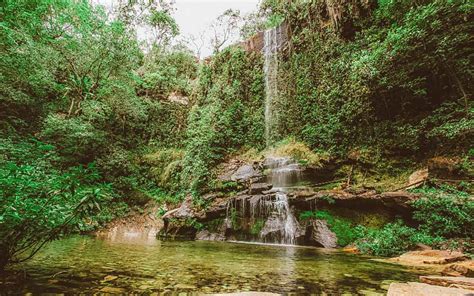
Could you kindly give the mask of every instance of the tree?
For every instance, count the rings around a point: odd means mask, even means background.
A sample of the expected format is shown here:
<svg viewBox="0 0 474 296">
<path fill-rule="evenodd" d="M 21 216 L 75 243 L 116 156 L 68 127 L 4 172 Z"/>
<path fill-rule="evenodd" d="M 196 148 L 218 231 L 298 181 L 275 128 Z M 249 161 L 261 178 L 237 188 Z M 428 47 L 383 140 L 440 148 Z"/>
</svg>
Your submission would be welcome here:
<svg viewBox="0 0 474 296">
<path fill-rule="evenodd" d="M 238 10 L 228 9 L 222 14 L 211 24 L 210 29 L 212 34 L 211 41 L 211 45 L 214 53 L 220 52 L 223 46 L 230 41 L 235 38 L 239 28 L 241 20 L 240 11 Z"/>
</svg>

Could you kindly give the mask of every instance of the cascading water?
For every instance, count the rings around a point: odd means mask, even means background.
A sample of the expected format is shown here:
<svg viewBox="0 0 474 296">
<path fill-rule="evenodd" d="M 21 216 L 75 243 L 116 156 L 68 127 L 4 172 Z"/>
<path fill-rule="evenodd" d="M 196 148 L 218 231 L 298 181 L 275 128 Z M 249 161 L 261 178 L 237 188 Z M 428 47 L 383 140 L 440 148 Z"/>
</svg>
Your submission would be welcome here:
<svg viewBox="0 0 474 296">
<path fill-rule="evenodd" d="M 288 158 L 266 158 L 265 167 L 269 170 L 268 177 L 274 188 L 270 192 L 233 199 L 227 204 L 227 223 L 236 223 L 233 218 L 237 216 L 242 220 L 246 220 L 255 230 L 255 225 L 261 223 L 258 235 L 252 239 L 259 242 L 285 244 L 296 244 L 301 228 L 290 207 L 286 187 L 299 175 L 300 169 L 297 163 Z"/>
<path fill-rule="evenodd" d="M 281 49 L 284 39 L 282 25 L 274 28 L 269 29 L 264 32 L 264 49 L 263 47 L 265 61 L 264 65 L 265 83 L 266 98 L 265 105 L 265 136 L 267 147 L 272 143 L 273 132 L 273 128 L 275 124 L 275 116 L 274 111 L 275 99 L 278 95 L 278 59 L 277 52 Z"/>
<path fill-rule="evenodd" d="M 226 224 L 235 224 L 235 219 L 237 215 L 243 220 L 248 220 L 247 224 L 251 225 L 254 233 L 259 229 L 259 233 L 256 239 L 260 242 L 287 244 L 295 244 L 301 228 L 291 210 L 288 199 L 286 188 L 299 180 L 301 170 L 297 163 L 288 158 L 279 157 L 267 158 L 264 165 L 269 171 L 267 182 L 271 184 L 273 188 L 271 193 L 261 194 L 241 197 L 228 202 Z M 283 47 L 286 41 L 286 26 L 284 24 L 264 31 L 264 45 L 263 52 L 265 60 L 264 66 L 266 99 L 265 104 L 265 133 L 266 145 L 270 146 L 275 138 L 274 129 L 278 121 L 278 113 L 275 105 L 278 97 L 278 53 Z"/>
</svg>

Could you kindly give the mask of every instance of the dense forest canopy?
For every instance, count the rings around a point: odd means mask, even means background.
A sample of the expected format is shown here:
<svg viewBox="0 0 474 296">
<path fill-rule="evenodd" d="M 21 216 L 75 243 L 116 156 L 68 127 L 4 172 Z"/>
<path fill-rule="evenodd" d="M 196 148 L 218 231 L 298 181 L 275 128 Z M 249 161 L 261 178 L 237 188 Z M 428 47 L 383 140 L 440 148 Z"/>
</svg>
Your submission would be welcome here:
<svg viewBox="0 0 474 296">
<path fill-rule="evenodd" d="M 5 0 L 0 5 L 0 152 L 0 269 L 9 262 L 18 262 L 35 253 L 45 242 L 67 233 L 91 231 L 134 208 L 153 201 L 163 205 L 179 202 L 190 193 L 197 204 L 203 204 L 202 194 L 222 185 L 216 180 L 214 167 L 233 155 L 259 152 L 266 148 L 264 118 L 265 90 L 262 54 L 236 46 L 215 49 L 215 56 L 200 61 L 191 50 L 174 40 L 180 31 L 172 16 L 172 5 L 164 2 L 130 2 L 110 16 L 103 7 L 84 1 L 60 0 Z M 242 18 L 242 36 L 249 37 L 262 30 L 285 23 L 289 31 L 288 47 L 279 56 L 279 97 L 275 104 L 278 115 L 272 142 L 297 141 L 312 151 L 336 161 L 355 160 L 371 170 L 396 173 L 436 155 L 456 156 L 465 174 L 472 174 L 474 111 L 472 103 L 473 4 L 465 0 L 375 1 L 287 1 L 265 0 L 257 13 Z M 137 39 L 138 25 L 151 27 L 155 35 L 144 42 Z M 472 217 L 462 217 L 459 223 L 472 223 Z"/>
</svg>

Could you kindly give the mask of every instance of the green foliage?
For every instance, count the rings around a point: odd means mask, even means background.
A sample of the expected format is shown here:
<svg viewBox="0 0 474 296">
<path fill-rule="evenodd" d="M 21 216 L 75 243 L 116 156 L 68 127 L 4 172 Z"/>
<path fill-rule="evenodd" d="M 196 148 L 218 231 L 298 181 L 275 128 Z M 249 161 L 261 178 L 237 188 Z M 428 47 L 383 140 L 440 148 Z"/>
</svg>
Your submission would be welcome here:
<svg viewBox="0 0 474 296">
<path fill-rule="evenodd" d="M 252 225 L 251 224 L 250 233 L 253 235 L 259 235 L 265 224 L 265 220 L 261 219 L 256 219 L 258 220 L 254 221 Z"/>
<path fill-rule="evenodd" d="M 442 242 L 443 239 L 438 237 L 434 237 L 416 229 L 404 225 L 400 220 L 394 223 L 389 223 L 380 229 L 368 229 L 360 228 L 361 232 L 361 238 L 356 241 L 356 245 L 361 252 L 364 253 L 380 256 L 395 256 L 414 248 L 418 244 L 424 244 L 429 246 L 433 246 Z"/>
<path fill-rule="evenodd" d="M 433 235 L 448 238 L 454 238 L 458 237 L 469 238 L 474 238 L 474 201 L 470 195 L 464 192 L 459 191 L 451 187 L 444 186 L 439 189 L 437 188 L 424 187 L 414 191 L 423 194 L 423 198 L 417 200 L 412 203 L 415 210 L 413 215 L 414 219 L 420 222 L 420 230 Z"/>
<path fill-rule="evenodd" d="M 352 4 L 343 4 L 339 17 L 327 20 L 327 1 L 292 2 L 282 1 L 264 1 L 271 13 L 285 15 L 292 33 L 290 44 L 291 52 L 280 57 L 278 86 L 282 98 L 275 103 L 280 120 L 275 131 L 277 140 L 292 135 L 314 148 L 323 149 L 342 156 L 355 147 L 379 147 L 385 156 L 402 155 L 430 154 L 437 150 L 466 150 L 472 137 L 472 103 L 469 98 L 473 91 L 469 66 L 471 57 L 469 38 L 472 27 L 468 21 L 472 12 L 472 6 L 463 1 L 435 1 L 381 1 L 378 9 L 364 13 Z M 355 33 L 349 40 L 341 31 L 345 28 Z M 334 23 L 334 19 L 345 22 L 342 27 Z"/>
<path fill-rule="evenodd" d="M 346 219 L 340 217 L 336 217 L 327 211 L 305 211 L 300 214 L 300 220 L 317 219 L 325 220 L 328 224 L 329 228 L 336 234 L 337 238 L 337 242 L 339 246 L 343 247 L 353 242 L 357 239 L 361 237 L 364 228 L 362 226 L 358 226 L 354 227 L 350 221 Z"/>
<path fill-rule="evenodd" d="M 101 183 L 99 174 L 92 163 L 87 167 L 80 166 L 71 167 L 66 170 L 60 170 L 53 168 L 52 163 L 58 160 L 58 156 L 53 146 L 34 140 L 27 142 L 17 142 L 1 139 L 0 146 L 0 151 L 3 156 L 0 160 L 0 259 L 0 270 L 8 263 L 14 263 L 23 261 L 35 254 L 45 243 L 75 229 L 83 230 L 91 230 L 112 218 L 109 211 L 102 211 L 102 207 L 112 199 L 113 193 L 110 184 Z"/>
<path fill-rule="evenodd" d="M 253 53 L 247 53 L 239 48 L 229 48 L 214 56 L 209 65 L 203 66 L 200 73 L 197 94 L 196 103 L 193 107 L 188 118 L 188 124 L 185 156 L 183 162 L 183 181 L 186 186 L 190 186 L 195 192 L 208 187 L 208 182 L 211 178 L 211 168 L 224 158 L 224 156 L 244 146 L 262 146 L 264 129 L 263 122 L 263 78 L 261 57 Z"/>
</svg>

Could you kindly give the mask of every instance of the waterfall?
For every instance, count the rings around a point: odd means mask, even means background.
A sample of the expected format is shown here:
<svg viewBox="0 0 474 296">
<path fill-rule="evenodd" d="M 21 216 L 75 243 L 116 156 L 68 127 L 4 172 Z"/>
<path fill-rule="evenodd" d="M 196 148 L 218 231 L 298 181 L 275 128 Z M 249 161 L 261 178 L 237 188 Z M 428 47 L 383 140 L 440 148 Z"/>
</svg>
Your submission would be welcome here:
<svg viewBox="0 0 474 296">
<path fill-rule="evenodd" d="M 265 137 L 267 146 L 271 145 L 274 135 L 274 127 L 276 123 L 275 112 L 274 107 L 276 99 L 278 95 L 278 52 L 282 46 L 284 39 L 282 25 L 274 28 L 269 29 L 264 32 L 264 45 L 263 50 L 265 62 L 264 63 L 265 85 L 266 98 L 265 101 Z"/>
<path fill-rule="evenodd" d="M 301 228 L 291 209 L 288 198 L 285 185 L 289 184 L 289 180 L 294 180 L 294 176 L 299 176 L 300 169 L 297 163 L 288 158 L 275 157 L 266 159 L 264 165 L 269 171 L 269 180 L 273 186 L 272 192 L 261 194 L 242 196 L 230 200 L 227 205 L 227 214 L 226 223 L 237 223 L 231 218 L 237 216 L 252 228 L 261 223 L 258 235 L 252 238 L 255 241 L 267 243 L 290 244 L 296 244 Z"/>
</svg>

